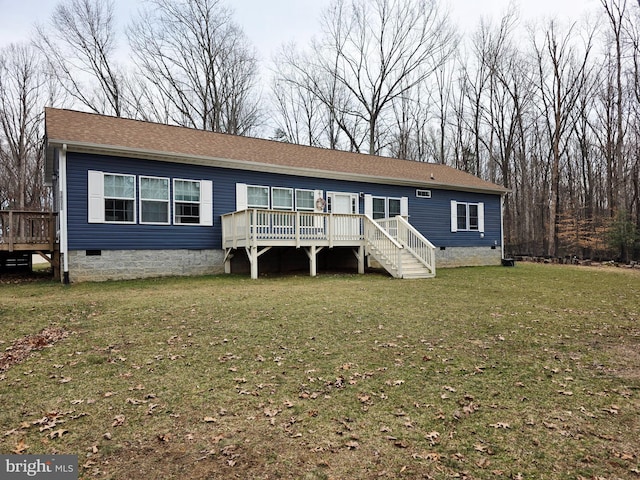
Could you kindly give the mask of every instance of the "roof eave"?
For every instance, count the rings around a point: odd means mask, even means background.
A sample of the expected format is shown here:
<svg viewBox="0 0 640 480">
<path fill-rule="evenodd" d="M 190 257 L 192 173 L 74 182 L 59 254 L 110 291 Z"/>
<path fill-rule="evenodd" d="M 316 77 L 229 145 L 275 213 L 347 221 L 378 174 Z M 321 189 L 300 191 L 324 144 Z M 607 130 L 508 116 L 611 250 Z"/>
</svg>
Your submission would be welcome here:
<svg viewBox="0 0 640 480">
<path fill-rule="evenodd" d="M 495 188 L 491 187 L 487 188 L 465 185 L 459 185 L 432 181 L 428 182 L 412 179 L 385 177 L 347 172 L 289 166 L 233 159 L 159 151 L 128 147 L 116 146 L 49 138 L 47 142 L 49 147 L 61 147 L 66 144 L 68 151 L 117 156 L 204 166 L 245 170 L 310 177 L 320 177 L 337 180 L 357 181 L 370 183 L 455 190 L 477 193 L 485 193 L 505 195 L 511 191 L 503 187 Z"/>
</svg>

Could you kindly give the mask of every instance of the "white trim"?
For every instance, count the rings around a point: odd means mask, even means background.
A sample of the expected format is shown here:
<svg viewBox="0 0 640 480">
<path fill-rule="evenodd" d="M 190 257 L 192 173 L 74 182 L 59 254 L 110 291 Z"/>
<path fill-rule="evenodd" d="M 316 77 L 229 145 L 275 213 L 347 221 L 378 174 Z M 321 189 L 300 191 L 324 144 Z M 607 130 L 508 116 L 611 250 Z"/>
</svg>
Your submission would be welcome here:
<svg viewBox="0 0 640 480">
<path fill-rule="evenodd" d="M 416 189 L 416 197 L 419 198 L 429 199 L 433 197 L 432 196 L 431 190 L 427 189 Z"/>
<path fill-rule="evenodd" d="M 484 206 L 484 202 L 480 202 L 476 205 L 478 205 L 478 230 L 480 233 L 484 233 L 485 229 L 485 225 Z"/>
<path fill-rule="evenodd" d="M 65 143 L 60 150 L 58 160 L 59 164 L 58 169 L 58 185 L 60 197 L 59 213 L 60 231 L 59 236 L 60 248 L 60 252 L 63 262 L 63 282 L 68 284 L 69 266 L 68 234 L 67 195 L 67 164 L 66 159 L 67 147 Z"/>
</svg>

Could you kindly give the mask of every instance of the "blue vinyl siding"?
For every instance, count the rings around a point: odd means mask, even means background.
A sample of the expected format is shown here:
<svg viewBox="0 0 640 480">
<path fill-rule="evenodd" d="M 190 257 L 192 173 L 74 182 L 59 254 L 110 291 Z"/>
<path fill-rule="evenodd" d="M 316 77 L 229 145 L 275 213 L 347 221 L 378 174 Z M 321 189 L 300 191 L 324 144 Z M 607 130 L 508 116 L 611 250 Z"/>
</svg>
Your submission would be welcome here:
<svg viewBox="0 0 640 480">
<path fill-rule="evenodd" d="M 481 194 L 431 188 L 432 198 L 417 198 L 414 191 L 422 186 L 410 187 L 346 181 L 181 164 L 156 161 L 74 153 L 69 152 L 67 156 L 68 223 L 69 245 L 70 250 L 185 249 L 221 249 L 221 225 L 220 216 L 236 209 L 236 183 L 306 189 L 322 189 L 325 196 L 329 191 L 361 193 L 389 197 L 408 197 L 409 221 L 427 238 L 437 246 L 485 246 L 500 245 L 501 239 L 500 224 L 500 195 Z M 198 180 L 211 180 L 213 184 L 213 226 L 177 225 L 125 225 L 88 223 L 88 201 L 87 178 L 89 170 L 120 174 L 127 174 Z M 484 238 L 477 232 L 450 232 L 450 203 L 452 199 L 461 202 L 485 202 L 485 227 Z M 360 213 L 364 213 L 364 199 L 360 197 Z M 136 209 L 139 208 L 139 192 L 136 191 Z"/>
</svg>

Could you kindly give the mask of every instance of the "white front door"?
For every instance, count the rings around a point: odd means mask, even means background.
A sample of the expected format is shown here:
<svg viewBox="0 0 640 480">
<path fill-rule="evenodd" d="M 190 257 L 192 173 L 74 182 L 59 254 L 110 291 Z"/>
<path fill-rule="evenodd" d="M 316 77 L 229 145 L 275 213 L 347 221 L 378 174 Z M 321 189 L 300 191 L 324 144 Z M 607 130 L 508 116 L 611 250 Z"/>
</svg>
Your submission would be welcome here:
<svg viewBox="0 0 640 480">
<path fill-rule="evenodd" d="M 358 206 L 358 194 L 350 193 L 330 192 L 327 194 L 330 204 L 330 213 L 345 214 L 357 214 L 359 209 Z"/>
<path fill-rule="evenodd" d="M 329 213 L 334 214 L 332 219 L 333 223 L 333 227 L 332 232 L 336 240 L 355 240 L 360 238 L 360 217 L 345 216 L 359 213 L 359 195 L 356 193 L 330 192 L 327 195 Z"/>
</svg>

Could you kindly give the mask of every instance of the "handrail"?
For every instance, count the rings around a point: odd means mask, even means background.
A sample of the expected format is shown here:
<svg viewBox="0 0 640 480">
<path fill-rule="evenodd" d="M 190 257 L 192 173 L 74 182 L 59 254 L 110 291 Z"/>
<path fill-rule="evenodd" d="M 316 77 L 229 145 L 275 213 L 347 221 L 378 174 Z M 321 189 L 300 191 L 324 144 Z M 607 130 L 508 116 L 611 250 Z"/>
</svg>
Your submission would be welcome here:
<svg viewBox="0 0 640 480">
<path fill-rule="evenodd" d="M 8 246 L 8 250 L 13 251 L 18 244 L 24 249 L 23 245 L 33 245 L 39 248 L 46 246 L 48 250 L 53 250 L 56 242 L 56 226 L 55 222 L 57 213 L 50 211 L 26 210 L 0 210 L 0 244 Z"/>
<path fill-rule="evenodd" d="M 397 241 L 383 228 L 374 220 L 369 216 L 365 214 L 365 239 L 370 249 L 370 253 L 394 276 L 398 278 L 402 278 L 402 254 L 403 246 Z M 384 264 L 389 263 L 390 269 Z"/>
<path fill-rule="evenodd" d="M 331 246 L 338 242 L 359 242 L 363 240 L 364 231 L 362 216 L 355 214 L 348 214 L 322 213 L 298 211 L 285 211 L 262 209 L 246 209 L 222 215 L 222 240 L 224 248 L 237 248 L 239 240 L 243 240 L 244 246 L 257 246 L 262 243 L 269 242 L 292 242 L 297 246 L 309 241 L 325 241 Z"/>
<path fill-rule="evenodd" d="M 397 216 L 393 218 L 378 220 L 380 224 L 386 231 L 395 233 L 395 237 L 406 249 L 412 253 L 414 257 L 430 270 L 434 276 L 436 272 L 435 259 L 435 253 L 436 247 L 427 239 L 412 225 L 404 218 Z"/>
</svg>

